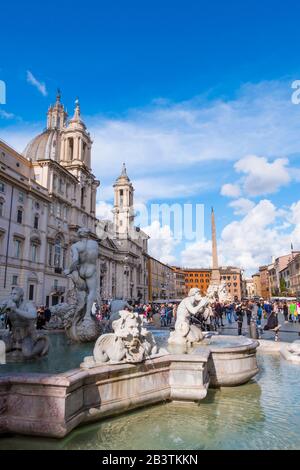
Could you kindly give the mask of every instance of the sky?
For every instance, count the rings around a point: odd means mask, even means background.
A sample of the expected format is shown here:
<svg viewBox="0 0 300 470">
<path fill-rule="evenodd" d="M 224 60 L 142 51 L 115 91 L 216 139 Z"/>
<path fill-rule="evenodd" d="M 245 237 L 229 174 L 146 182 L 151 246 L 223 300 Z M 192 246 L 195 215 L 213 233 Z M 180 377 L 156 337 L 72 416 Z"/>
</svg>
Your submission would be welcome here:
<svg viewBox="0 0 300 470">
<path fill-rule="evenodd" d="M 300 169 L 300 106 L 293 96 L 292 84 L 300 78 L 299 46 L 300 40 L 299 18 L 300 6 L 298 2 L 236 1 L 165 0 L 137 1 L 108 0 L 41 3 L 30 1 L 1 3 L 0 80 L 6 83 L 6 103 L 0 105 L 0 137 L 21 152 L 29 140 L 45 128 L 45 116 L 49 105 L 54 102 L 57 87 L 61 88 L 62 100 L 72 117 L 75 98 L 79 97 L 82 116 L 93 138 L 92 165 L 94 173 L 101 182 L 98 194 L 97 212 L 100 218 L 111 217 L 112 187 L 124 161 L 135 188 L 135 200 L 150 208 L 151 204 L 204 205 L 204 236 L 193 240 L 174 238 L 174 225 L 159 218 L 140 225 L 151 235 L 149 245 L 151 254 L 167 263 L 193 267 L 207 267 L 211 262 L 210 209 L 215 208 L 220 263 L 239 266 L 249 274 L 256 272 L 260 265 L 271 262 L 272 258 L 300 248 L 300 196 L 299 191 Z"/>
</svg>

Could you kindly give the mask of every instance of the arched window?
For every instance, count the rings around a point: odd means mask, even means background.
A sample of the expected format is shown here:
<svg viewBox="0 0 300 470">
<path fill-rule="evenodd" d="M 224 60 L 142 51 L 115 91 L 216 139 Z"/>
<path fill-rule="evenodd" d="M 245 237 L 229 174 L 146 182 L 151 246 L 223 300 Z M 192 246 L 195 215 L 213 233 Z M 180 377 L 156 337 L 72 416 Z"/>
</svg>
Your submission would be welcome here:
<svg viewBox="0 0 300 470">
<path fill-rule="evenodd" d="M 73 146 L 74 148 L 73 138 L 68 138 L 68 160 L 72 160 L 73 158 Z"/>
</svg>

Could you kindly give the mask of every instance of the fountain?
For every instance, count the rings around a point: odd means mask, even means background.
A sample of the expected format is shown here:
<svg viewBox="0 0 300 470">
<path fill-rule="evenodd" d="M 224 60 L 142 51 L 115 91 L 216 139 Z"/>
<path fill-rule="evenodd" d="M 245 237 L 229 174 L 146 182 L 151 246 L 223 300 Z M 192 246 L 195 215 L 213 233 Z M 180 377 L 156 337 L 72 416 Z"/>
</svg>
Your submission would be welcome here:
<svg viewBox="0 0 300 470">
<path fill-rule="evenodd" d="M 90 240 L 87 229 L 78 230 L 79 241 L 72 245 L 72 264 L 65 274 L 72 277 L 74 288 L 68 302 L 56 308 L 56 313 L 62 320 L 69 345 L 62 343 L 63 334 L 56 334 L 51 340 L 56 346 L 50 350 L 49 357 L 45 356 L 51 332 L 41 337 L 31 327 L 36 314 L 16 291 L 13 298 L 5 301 L 5 308 L 11 311 L 13 326 L 22 332 L 24 343 L 17 351 L 22 351 L 23 357 L 37 357 L 33 363 L 26 362 L 18 364 L 18 374 L 12 363 L 2 366 L 5 373 L 0 378 L 0 432 L 59 438 L 63 438 L 79 425 L 91 423 L 143 407 L 168 402 L 191 404 L 204 402 L 209 393 L 209 389 L 244 384 L 258 373 L 256 354 L 258 342 L 248 339 L 214 335 L 202 331 L 192 323 L 192 315 L 202 315 L 204 319 L 211 314 L 211 306 L 217 297 L 221 298 L 225 293 L 223 285 L 211 285 L 206 297 L 201 297 L 199 289 L 192 288 L 187 298 L 183 299 L 178 308 L 175 329 L 168 338 L 159 337 L 159 342 L 143 325 L 139 315 L 129 310 L 125 310 L 123 301 L 117 300 L 115 304 L 124 307 L 114 313 L 110 326 L 112 331 L 101 335 L 91 314 L 91 307 L 96 298 L 96 255 L 98 251 L 97 241 Z M 18 318 L 23 315 L 21 330 Z M 64 358 L 64 366 L 60 357 Z"/>
<path fill-rule="evenodd" d="M 37 312 L 35 306 L 30 302 L 24 300 L 24 292 L 22 288 L 18 287 L 14 287 L 10 296 L 2 301 L 0 305 L 0 312 L 7 314 L 11 324 L 11 331 L 5 329 L 0 331 L 0 339 L 5 346 L 6 357 L 6 361 L 13 362 L 20 362 L 37 358 L 47 354 L 49 347 L 49 339 L 44 335 L 37 332 L 36 328 Z"/>
<path fill-rule="evenodd" d="M 77 232 L 79 240 L 71 246 L 72 263 L 69 268 L 64 271 L 65 275 L 70 276 L 73 282 L 74 287 L 72 291 L 68 292 L 68 302 L 55 306 L 53 312 L 58 318 L 62 317 L 62 322 L 67 336 L 74 342 L 86 342 L 95 341 L 101 332 L 100 326 L 96 319 L 91 316 L 92 306 L 96 300 L 97 294 L 97 261 L 99 249 L 97 241 L 89 238 L 90 234 L 90 230 L 86 228 L 79 228 Z"/>
</svg>

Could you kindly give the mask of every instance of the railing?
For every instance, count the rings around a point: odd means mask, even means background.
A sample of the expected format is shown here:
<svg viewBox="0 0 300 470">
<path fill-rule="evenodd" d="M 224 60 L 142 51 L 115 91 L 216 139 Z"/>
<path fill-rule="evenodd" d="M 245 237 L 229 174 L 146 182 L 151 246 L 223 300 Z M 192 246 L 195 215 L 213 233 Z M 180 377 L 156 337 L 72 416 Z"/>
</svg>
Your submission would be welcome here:
<svg viewBox="0 0 300 470">
<path fill-rule="evenodd" d="M 55 285 L 52 288 L 52 292 L 55 293 L 64 293 L 66 289 L 65 286 L 61 286 Z"/>
</svg>

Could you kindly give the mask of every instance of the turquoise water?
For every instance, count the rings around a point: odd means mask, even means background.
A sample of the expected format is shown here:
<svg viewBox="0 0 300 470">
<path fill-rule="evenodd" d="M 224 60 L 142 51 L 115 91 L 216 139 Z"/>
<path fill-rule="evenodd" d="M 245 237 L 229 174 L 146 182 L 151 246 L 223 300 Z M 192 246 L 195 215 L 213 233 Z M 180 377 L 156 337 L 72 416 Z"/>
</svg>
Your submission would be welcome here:
<svg viewBox="0 0 300 470">
<path fill-rule="evenodd" d="M 0 374 L 3 375 L 11 372 L 16 373 L 33 372 L 51 374 L 56 374 L 79 367 L 80 364 L 85 356 L 89 356 L 93 354 L 94 343 L 78 344 L 72 344 L 66 337 L 64 333 L 54 333 L 49 334 L 50 344 L 48 355 L 39 359 L 22 363 L 9 363 L 4 365 L 0 365 Z"/>
<path fill-rule="evenodd" d="M 119 449 L 123 450 L 146 449 L 153 450 L 198 449 L 300 449 L 300 389 L 299 385 L 300 367 L 282 360 L 278 355 L 258 355 L 260 372 L 250 383 L 237 387 L 218 390 L 209 390 L 206 398 L 197 405 L 172 403 L 151 407 L 76 429 L 63 440 L 45 439 L 13 436 L 0 438 L 0 449 L 87 449 L 108 450 Z"/>
</svg>

